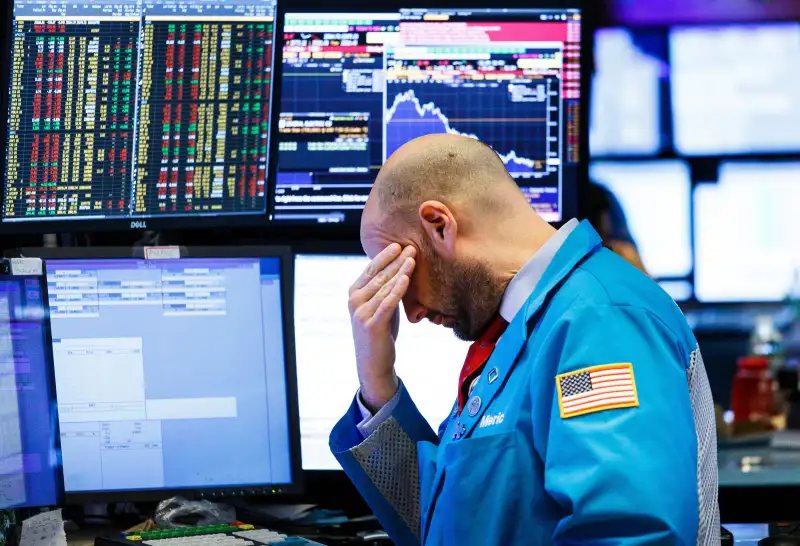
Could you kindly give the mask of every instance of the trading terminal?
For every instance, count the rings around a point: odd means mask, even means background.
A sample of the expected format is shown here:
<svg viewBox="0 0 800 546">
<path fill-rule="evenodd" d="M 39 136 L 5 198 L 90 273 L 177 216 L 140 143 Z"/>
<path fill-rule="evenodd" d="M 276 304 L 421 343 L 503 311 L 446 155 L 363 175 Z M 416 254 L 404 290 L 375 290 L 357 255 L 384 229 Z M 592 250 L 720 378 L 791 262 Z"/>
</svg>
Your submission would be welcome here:
<svg viewBox="0 0 800 546">
<path fill-rule="evenodd" d="M 590 222 L 607 246 L 647 274 L 681 308 L 702 350 L 716 414 L 721 544 L 800 544 L 800 386 L 800 214 L 800 10 L 787 4 L 722 10 L 695 1 L 550 0 L 383 3 L 264 0 L 9 0 L 0 10 L 8 44 L 0 69 L 5 158 L 0 223 L 0 250 L 6 255 L 0 277 L 0 546 L 29 546 L 32 533 L 69 546 L 173 545 L 391 544 L 393 538 L 356 491 L 329 447 L 329 438 L 359 385 L 347 291 L 369 262 L 359 240 L 360 215 L 378 172 L 393 152 L 417 136 L 444 133 L 479 139 L 494 150 L 534 211 L 557 228 L 576 217 Z M 453 414 L 453 391 L 471 345 L 430 321 L 414 324 L 401 312 L 396 371 L 432 431 Z"/>
</svg>

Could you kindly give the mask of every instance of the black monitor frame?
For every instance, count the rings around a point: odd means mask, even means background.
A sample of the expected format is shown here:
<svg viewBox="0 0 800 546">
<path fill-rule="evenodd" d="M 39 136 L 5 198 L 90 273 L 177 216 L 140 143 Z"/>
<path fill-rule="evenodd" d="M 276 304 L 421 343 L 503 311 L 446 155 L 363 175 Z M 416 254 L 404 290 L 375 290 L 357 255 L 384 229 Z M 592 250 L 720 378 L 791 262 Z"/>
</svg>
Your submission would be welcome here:
<svg viewBox="0 0 800 546">
<path fill-rule="evenodd" d="M 48 219 L 40 221 L 4 221 L 6 182 L 5 166 L 0 173 L 0 233 L 14 234 L 19 233 L 77 233 L 99 231 L 131 231 L 138 232 L 149 229 L 205 229 L 217 227 L 266 227 L 272 215 L 275 177 L 277 171 L 278 149 L 277 132 L 273 128 L 280 115 L 281 89 L 281 52 L 283 48 L 283 27 L 284 11 L 282 2 L 277 2 L 273 30 L 271 101 L 270 107 L 267 175 L 265 187 L 265 207 L 263 212 L 212 214 L 190 214 L 182 216 L 131 216 L 81 219 Z M 10 103 L 9 99 L 13 40 L 13 0 L 0 2 L 0 29 L 6 29 L 0 40 L 0 44 L 7 53 L 0 56 L 0 153 L 3 160 L 8 158 L 8 123 Z"/>
<path fill-rule="evenodd" d="M 50 325 L 50 317 L 46 278 L 44 270 L 41 275 L 15 275 L 12 270 L 6 268 L 6 262 L 0 270 L 0 280 L 35 279 L 39 285 L 42 304 L 44 315 L 42 319 L 43 331 L 43 354 L 46 360 L 45 365 L 46 371 L 45 380 L 47 384 L 49 403 L 50 425 L 50 441 L 49 450 L 57 455 L 57 469 L 55 474 L 56 496 L 56 506 L 64 500 L 64 480 L 61 453 L 60 432 L 56 396 L 56 388 L 54 364 L 54 359 L 52 349 L 52 335 Z M 38 506 L 25 503 L 21 505 L 10 506 L 6 509 L 38 508 Z"/>
<path fill-rule="evenodd" d="M 178 495 L 199 498 L 216 498 L 255 496 L 285 496 L 302 494 L 304 485 L 301 460 L 299 419 L 293 311 L 294 307 L 294 256 L 288 246 L 233 246 L 229 247 L 180 247 L 180 258 L 261 258 L 276 257 L 280 259 L 281 285 L 281 310 L 283 329 L 284 363 L 287 395 L 290 455 L 292 482 L 287 484 L 270 484 L 201 488 L 122 490 L 65 492 L 65 498 L 70 503 L 113 502 L 142 502 L 159 501 Z M 19 250 L 18 256 L 40 258 L 45 262 L 50 259 L 144 259 L 144 247 L 74 247 L 70 248 L 24 248 Z"/>
</svg>

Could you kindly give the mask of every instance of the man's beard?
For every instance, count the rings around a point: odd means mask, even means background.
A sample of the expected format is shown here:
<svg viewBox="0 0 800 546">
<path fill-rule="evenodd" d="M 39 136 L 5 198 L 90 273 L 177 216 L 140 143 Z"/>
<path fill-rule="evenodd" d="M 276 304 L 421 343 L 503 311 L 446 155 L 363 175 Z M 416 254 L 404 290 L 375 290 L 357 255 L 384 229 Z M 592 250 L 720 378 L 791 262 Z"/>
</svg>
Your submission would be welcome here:
<svg viewBox="0 0 800 546">
<path fill-rule="evenodd" d="M 453 329 L 454 333 L 460 340 L 471 341 L 477 340 L 496 316 L 505 290 L 505 283 L 493 276 L 487 266 L 480 261 L 464 262 L 445 262 L 426 244 L 420 250 L 428 264 L 431 286 L 432 304 L 438 306 L 438 314 L 451 316 L 456 320 Z"/>
</svg>

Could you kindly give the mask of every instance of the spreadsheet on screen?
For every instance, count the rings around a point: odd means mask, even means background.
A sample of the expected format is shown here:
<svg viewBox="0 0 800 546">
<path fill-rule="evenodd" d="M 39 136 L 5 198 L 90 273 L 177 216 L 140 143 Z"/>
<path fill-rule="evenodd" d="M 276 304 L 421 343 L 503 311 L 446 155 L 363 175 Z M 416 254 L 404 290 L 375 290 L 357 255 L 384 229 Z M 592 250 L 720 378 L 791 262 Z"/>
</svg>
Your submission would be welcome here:
<svg viewBox="0 0 800 546">
<path fill-rule="evenodd" d="M 171 260 L 113 259 L 66 259 L 46 261 L 56 385 L 66 492 L 198 488 L 290 483 L 292 478 L 288 400 L 283 341 L 280 258 L 191 258 Z"/>
<path fill-rule="evenodd" d="M 176 217 L 266 215 L 269 149 L 275 7 L 275 0 L 95 0 L 90 3 L 55 0 L 14 0 L 13 5 L 7 158 L 2 221 L 9 224 L 46 221 L 87 220 L 138 220 Z"/>
</svg>

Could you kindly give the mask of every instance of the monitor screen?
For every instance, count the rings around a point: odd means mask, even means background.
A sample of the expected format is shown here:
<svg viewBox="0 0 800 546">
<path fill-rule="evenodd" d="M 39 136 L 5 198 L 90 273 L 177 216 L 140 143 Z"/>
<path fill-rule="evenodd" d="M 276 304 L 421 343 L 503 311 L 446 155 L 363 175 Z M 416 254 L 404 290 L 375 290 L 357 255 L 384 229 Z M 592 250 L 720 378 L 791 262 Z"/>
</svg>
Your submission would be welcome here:
<svg viewBox="0 0 800 546">
<path fill-rule="evenodd" d="M 593 162 L 590 166 L 590 175 L 593 181 L 603 185 L 611 191 L 621 206 L 627 219 L 629 230 L 647 270 L 655 278 L 687 277 L 691 274 L 692 266 L 691 225 L 691 178 L 688 163 L 678 160 L 661 160 L 659 161 Z"/>
<path fill-rule="evenodd" d="M 288 13 L 285 18 L 278 172 L 274 216 L 276 220 L 326 223 L 357 222 L 376 175 L 386 158 L 407 141 L 426 134 L 449 133 L 478 138 L 494 148 L 535 209 L 548 221 L 562 221 L 568 192 L 576 186 L 581 141 L 580 128 L 581 22 L 579 9 L 539 10 L 494 9 L 449 11 L 417 9 L 390 13 Z"/>
<path fill-rule="evenodd" d="M 57 452 L 57 422 L 55 410 L 55 397 L 52 381 L 52 365 L 44 299 L 45 295 L 40 277 L 0 276 L 0 509 L 56 505 L 59 501 L 62 482 Z"/>
<path fill-rule="evenodd" d="M 621 155 L 658 155 L 667 139 L 662 135 L 662 90 L 668 86 L 667 42 L 665 33 L 650 31 L 633 31 L 621 28 L 599 29 L 595 34 L 595 70 L 592 81 L 591 110 L 591 121 L 589 131 L 590 150 L 593 157 Z"/>
<path fill-rule="evenodd" d="M 358 388 L 358 381 L 350 320 L 347 307 L 348 289 L 369 263 L 365 256 L 297 255 L 295 262 L 295 326 L 299 404 L 303 468 L 307 470 L 336 470 L 341 468 L 328 447 L 328 440 L 332 428 L 349 407 Z M 448 415 L 456 398 L 458 377 L 470 344 L 459 340 L 450 331 L 427 321 L 410 325 L 401 310 L 402 319 L 397 344 L 396 370 L 418 408 L 435 431 Z"/>
<path fill-rule="evenodd" d="M 151 490 L 207 489 L 291 484 L 293 480 L 290 435 L 290 401 L 287 391 L 280 257 L 253 258 L 195 258 L 149 261 L 138 259 L 67 259 L 46 261 L 65 486 L 67 494 Z"/>
<path fill-rule="evenodd" d="M 800 246 L 797 235 L 800 231 L 800 217 L 797 213 L 797 205 L 800 201 L 800 162 L 782 163 L 752 162 L 727 162 L 720 165 L 718 184 L 704 184 L 697 187 L 694 196 L 695 251 L 695 291 L 698 300 L 705 302 L 773 302 L 786 300 L 794 281 L 800 278 Z"/>
<path fill-rule="evenodd" d="M 796 91 L 800 86 L 800 22 L 784 24 L 675 28 L 670 33 L 670 55 L 672 70 L 672 106 L 674 113 L 675 146 L 678 153 L 689 155 L 737 154 L 800 151 L 800 95 Z"/>
<path fill-rule="evenodd" d="M 55 0 L 14 0 L 4 199 L 2 221 L 8 224 L 48 221 L 83 220 L 121 220 L 133 227 L 144 227 L 161 219 L 201 217 L 264 216 L 267 212 L 267 183 L 272 85 L 274 0 L 96 0 L 90 3 Z"/>
</svg>

